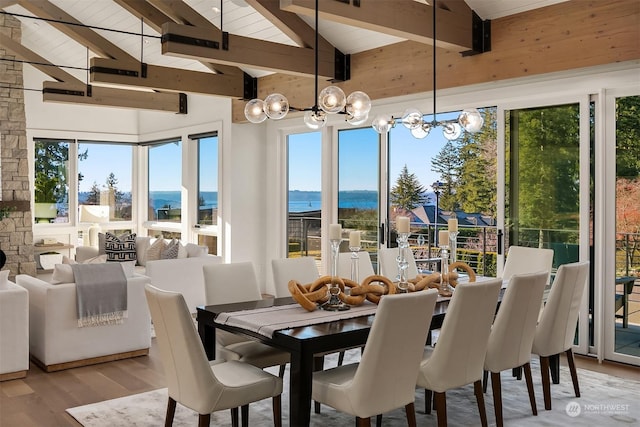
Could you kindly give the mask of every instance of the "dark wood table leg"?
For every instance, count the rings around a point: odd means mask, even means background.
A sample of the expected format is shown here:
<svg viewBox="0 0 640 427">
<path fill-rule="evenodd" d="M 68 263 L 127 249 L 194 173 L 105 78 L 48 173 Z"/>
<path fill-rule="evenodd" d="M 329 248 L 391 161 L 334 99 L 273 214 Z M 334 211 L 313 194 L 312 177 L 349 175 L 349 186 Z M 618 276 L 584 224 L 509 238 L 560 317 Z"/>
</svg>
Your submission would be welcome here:
<svg viewBox="0 0 640 427">
<path fill-rule="evenodd" d="M 559 367 L 560 363 L 559 361 L 560 356 L 561 355 L 557 354 L 549 357 L 550 367 L 552 382 L 554 384 L 558 384 L 560 383 L 559 374 Z"/>
<path fill-rule="evenodd" d="M 209 360 L 214 360 L 216 351 L 216 331 L 215 333 L 216 328 L 210 325 L 207 325 L 200 321 L 198 323 L 198 332 L 208 359 Z"/>
<path fill-rule="evenodd" d="M 290 380 L 289 425 L 299 427 L 309 426 L 310 422 L 311 410 L 312 380 L 314 365 L 314 360 L 313 353 L 306 351 L 303 349 L 299 352 L 291 352 L 290 367 Z"/>
</svg>

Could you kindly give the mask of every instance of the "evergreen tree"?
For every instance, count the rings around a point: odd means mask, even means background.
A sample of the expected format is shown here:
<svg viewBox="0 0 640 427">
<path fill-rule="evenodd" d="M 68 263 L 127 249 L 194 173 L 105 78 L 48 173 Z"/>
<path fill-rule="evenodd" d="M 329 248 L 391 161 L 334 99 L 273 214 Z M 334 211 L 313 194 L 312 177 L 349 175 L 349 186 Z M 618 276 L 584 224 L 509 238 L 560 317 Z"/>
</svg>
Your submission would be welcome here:
<svg viewBox="0 0 640 427">
<path fill-rule="evenodd" d="M 108 176 L 106 180 L 106 186 L 109 191 L 113 192 L 114 200 L 117 207 L 121 204 L 123 197 L 123 193 L 117 189 L 118 180 L 112 171 Z"/>
<path fill-rule="evenodd" d="M 406 163 L 396 181 L 396 184 L 391 188 L 390 197 L 391 205 L 396 207 L 403 211 L 408 212 L 420 205 L 423 201 L 424 187 L 419 182 L 415 174 L 409 172 Z"/>
<path fill-rule="evenodd" d="M 85 202 L 85 204 L 90 205 L 99 205 L 100 203 L 100 189 L 97 183 L 96 184 L 95 180 L 92 186 L 89 191 L 89 193 Z"/>
<path fill-rule="evenodd" d="M 441 190 L 442 192 L 439 199 L 439 208 L 446 210 L 453 210 L 459 207 L 455 196 L 456 192 L 457 177 L 463 161 L 460 157 L 458 148 L 449 140 L 436 156 L 431 161 L 432 171 L 440 174 L 439 181 L 443 183 Z"/>
</svg>

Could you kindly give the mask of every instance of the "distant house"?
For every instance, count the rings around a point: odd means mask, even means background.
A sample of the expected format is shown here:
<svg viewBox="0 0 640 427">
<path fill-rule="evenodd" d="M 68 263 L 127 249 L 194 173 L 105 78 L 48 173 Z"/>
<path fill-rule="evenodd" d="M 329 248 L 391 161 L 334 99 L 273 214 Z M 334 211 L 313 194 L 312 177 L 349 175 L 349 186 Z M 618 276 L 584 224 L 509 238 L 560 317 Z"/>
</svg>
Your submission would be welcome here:
<svg viewBox="0 0 640 427">
<path fill-rule="evenodd" d="M 468 226 L 486 227 L 496 225 L 496 219 L 480 213 L 468 213 L 460 210 L 452 211 L 446 211 L 438 208 L 437 216 L 435 205 L 426 204 L 413 209 L 410 213 L 410 220 L 413 225 L 447 225 L 449 219 L 457 217 L 459 226 L 463 227 Z"/>
</svg>

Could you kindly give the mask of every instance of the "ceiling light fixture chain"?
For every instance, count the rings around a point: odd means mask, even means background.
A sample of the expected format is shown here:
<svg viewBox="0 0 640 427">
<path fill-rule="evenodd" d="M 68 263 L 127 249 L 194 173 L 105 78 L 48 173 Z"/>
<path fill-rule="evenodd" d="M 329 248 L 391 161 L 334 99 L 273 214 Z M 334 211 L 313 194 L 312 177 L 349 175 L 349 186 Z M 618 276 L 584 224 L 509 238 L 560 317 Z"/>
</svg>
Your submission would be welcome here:
<svg viewBox="0 0 640 427">
<path fill-rule="evenodd" d="M 436 2 L 434 1 L 432 7 L 432 13 L 433 49 L 432 62 L 433 72 L 432 76 L 433 86 L 433 119 L 430 121 L 426 121 L 422 113 L 416 108 L 408 108 L 399 119 L 392 116 L 382 115 L 378 115 L 373 119 L 372 126 L 378 133 L 382 134 L 387 133 L 395 126 L 398 121 L 408 128 L 413 136 L 418 139 L 422 139 L 427 137 L 432 129 L 441 126 L 443 129 L 443 134 L 446 139 L 450 141 L 457 140 L 462 134 L 462 130 L 472 133 L 476 133 L 480 131 L 484 123 L 484 119 L 477 109 L 464 109 L 457 119 L 437 121 L 436 97 L 437 87 L 437 68 L 436 43 L 437 39 L 436 26 Z"/>
<path fill-rule="evenodd" d="M 314 106 L 307 108 L 301 108 L 291 107 L 287 99 L 284 95 L 277 93 L 270 94 L 263 100 L 255 98 L 249 101 L 245 106 L 245 117 L 252 123 L 263 123 L 267 118 L 277 120 L 284 118 L 289 110 L 305 112 L 304 121 L 307 127 L 314 130 L 320 129 L 326 125 L 328 114 L 345 114 L 347 122 L 353 125 L 358 125 L 363 123 L 368 119 L 368 115 L 371 108 L 371 101 L 368 95 L 361 91 L 356 91 L 347 96 L 342 89 L 336 86 L 328 86 L 318 93 L 319 87 L 318 81 L 319 77 L 319 0 L 315 1 L 315 44 L 314 49 L 315 59 L 314 82 Z"/>
</svg>

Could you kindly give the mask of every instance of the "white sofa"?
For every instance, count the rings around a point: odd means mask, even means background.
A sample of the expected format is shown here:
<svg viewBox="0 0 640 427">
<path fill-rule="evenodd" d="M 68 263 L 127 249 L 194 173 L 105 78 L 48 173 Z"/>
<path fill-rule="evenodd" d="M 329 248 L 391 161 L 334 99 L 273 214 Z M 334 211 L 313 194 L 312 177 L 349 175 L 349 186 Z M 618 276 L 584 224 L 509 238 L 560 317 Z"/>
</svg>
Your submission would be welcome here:
<svg viewBox="0 0 640 427">
<path fill-rule="evenodd" d="M 48 372 L 148 354 L 151 343 L 151 321 L 143 287 L 150 281 L 147 276 L 135 275 L 127 279 L 128 316 L 122 324 L 78 328 L 75 283 L 65 283 L 53 285 L 37 278 L 25 274 L 16 276 L 16 283 L 27 290 L 29 295 L 29 351 L 34 362 Z"/>
<path fill-rule="evenodd" d="M 222 257 L 205 254 L 204 247 L 193 244 L 186 244 L 187 250 L 185 258 L 155 260 L 146 261 L 146 251 L 156 239 L 139 235 L 136 239 L 137 262 L 136 273 L 148 276 L 152 285 L 161 289 L 182 293 L 191 312 L 195 314 L 197 306 L 205 304 L 203 265 L 222 263 Z M 77 247 L 76 252 L 76 261 L 82 262 L 99 254 L 98 248 L 93 247 Z"/>
<path fill-rule="evenodd" d="M 25 377 L 29 368 L 29 311 L 28 302 L 29 296 L 26 290 L 12 282 L 6 281 L 0 285 L 0 381 L 16 379 Z"/>
</svg>

